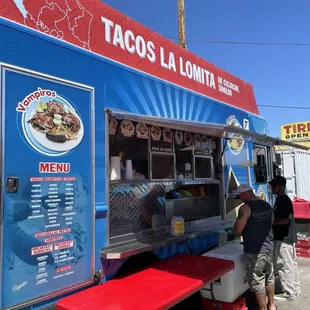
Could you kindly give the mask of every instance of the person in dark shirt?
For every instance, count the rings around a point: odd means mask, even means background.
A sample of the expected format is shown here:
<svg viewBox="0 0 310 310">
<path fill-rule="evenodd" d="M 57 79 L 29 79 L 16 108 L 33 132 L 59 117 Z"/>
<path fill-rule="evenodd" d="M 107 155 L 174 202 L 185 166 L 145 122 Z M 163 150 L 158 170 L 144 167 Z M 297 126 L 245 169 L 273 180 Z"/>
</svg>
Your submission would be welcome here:
<svg viewBox="0 0 310 310">
<path fill-rule="evenodd" d="M 273 216 L 273 211 L 270 204 L 260 199 L 253 193 L 253 189 L 247 184 L 241 184 L 236 191 L 238 197 L 244 204 L 240 207 L 238 217 L 234 226 L 234 234 L 243 236 L 244 254 L 244 260 L 246 271 L 246 278 L 251 290 L 256 296 L 260 310 L 267 310 L 266 294 L 268 298 L 268 309 L 273 310 L 277 309 L 274 303 L 274 271 L 273 260 L 274 242 L 272 230 Z"/>
<path fill-rule="evenodd" d="M 275 244 L 274 249 L 274 258 L 275 270 L 278 274 L 283 293 L 275 296 L 275 300 L 290 301 L 295 300 L 297 296 L 301 294 L 298 272 L 295 244 L 297 241 L 297 235 L 295 226 L 294 211 L 292 201 L 286 194 L 286 179 L 281 176 L 277 176 L 269 182 L 273 194 L 277 196 L 274 206 L 274 219 L 273 228 Z"/>
</svg>

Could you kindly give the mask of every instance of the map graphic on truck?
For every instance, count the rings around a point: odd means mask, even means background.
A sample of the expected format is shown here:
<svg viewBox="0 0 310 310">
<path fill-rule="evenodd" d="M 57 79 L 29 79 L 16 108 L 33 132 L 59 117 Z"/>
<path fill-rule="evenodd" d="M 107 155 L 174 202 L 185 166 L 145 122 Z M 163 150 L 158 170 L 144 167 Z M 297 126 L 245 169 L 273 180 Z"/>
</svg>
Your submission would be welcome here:
<svg viewBox="0 0 310 310">
<path fill-rule="evenodd" d="M 69 101 L 52 90 L 39 88 L 28 95 L 20 102 L 18 104 L 16 111 L 23 113 L 21 120 L 22 124 L 21 124 L 24 135 L 29 144 L 37 151 L 45 155 L 56 156 L 65 154 L 79 145 L 83 138 L 84 132 L 83 122 L 73 106 Z"/>
<path fill-rule="evenodd" d="M 49 1 L 45 0 L 35 0 L 36 4 L 34 6 L 31 0 L 14 0 L 14 2 L 24 19 L 24 24 L 30 27 L 34 28 L 58 38 L 62 40 L 66 39 L 64 34 L 70 33 L 73 40 L 79 45 L 86 49 L 90 49 L 90 28 L 94 18 L 93 14 L 86 8 L 87 4 L 89 5 L 89 1 L 82 1 L 76 0 L 68 2 L 63 0 L 53 0 Z M 54 25 L 50 25 L 51 16 L 55 22 Z M 87 31 L 83 31 L 84 28 Z"/>
</svg>

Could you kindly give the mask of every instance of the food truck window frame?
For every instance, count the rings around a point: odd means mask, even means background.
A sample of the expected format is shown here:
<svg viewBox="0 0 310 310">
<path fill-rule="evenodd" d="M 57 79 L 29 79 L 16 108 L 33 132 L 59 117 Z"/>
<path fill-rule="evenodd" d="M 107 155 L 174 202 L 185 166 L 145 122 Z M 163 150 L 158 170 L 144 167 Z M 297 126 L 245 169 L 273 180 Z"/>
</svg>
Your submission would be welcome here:
<svg viewBox="0 0 310 310">
<path fill-rule="evenodd" d="M 215 168 L 214 164 L 219 164 L 222 165 L 223 161 L 223 148 L 221 136 L 222 136 L 222 132 L 214 134 L 213 129 L 201 130 L 194 122 L 192 126 L 185 126 L 188 122 L 183 121 L 181 125 L 177 125 L 179 120 L 171 120 L 167 123 L 167 119 L 152 117 L 152 121 L 148 116 L 140 115 L 135 115 L 138 117 L 132 117 L 131 113 L 123 112 L 120 114 L 111 113 L 111 110 L 105 109 L 106 123 L 106 139 L 107 143 L 106 170 L 107 181 L 106 182 L 107 203 L 108 211 L 110 208 L 110 187 L 112 184 L 133 183 L 133 184 L 147 182 L 153 183 L 174 184 L 174 186 L 206 184 L 218 184 L 218 195 L 219 201 L 218 211 L 219 215 L 212 218 L 215 220 L 225 219 L 225 207 L 222 195 L 224 191 L 223 187 L 224 181 L 224 174 L 222 168 L 220 175 L 215 176 Z M 215 151 L 219 154 L 216 158 L 221 162 L 215 163 L 214 155 L 195 155 L 194 146 L 191 146 L 192 150 L 191 154 L 192 164 L 195 160 L 195 157 L 205 157 L 210 159 L 212 167 L 211 168 L 212 178 L 208 178 L 194 179 L 194 163 L 192 166 L 193 176 L 189 179 L 177 179 L 176 160 L 175 143 L 172 143 L 172 152 L 170 153 L 151 151 L 151 135 L 148 136 L 149 172 L 148 179 L 142 180 L 126 180 L 110 181 L 109 169 L 110 141 L 109 123 L 111 118 L 113 118 L 120 122 L 125 119 L 137 123 L 143 123 L 149 126 L 157 126 L 163 128 L 168 128 L 174 131 L 179 130 L 183 132 L 187 132 L 194 134 L 204 135 L 210 137 L 216 138 L 218 146 Z M 166 179 L 162 180 L 153 178 L 151 170 L 152 168 L 152 162 L 151 157 L 154 153 L 163 156 L 173 156 L 174 164 L 174 179 Z M 111 225 L 109 211 L 107 214 L 107 228 L 108 230 L 106 243 L 108 247 L 111 243 L 111 235 L 110 231 Z M 112 244 L 114 245 L 120 243 L 126 236 L 120 234 L 117 238 L 121 241 Z M 202 221 L 208 221 L 211 219 L 207 218 Z M 141 231 L 144 235 L 146 231 Z"/>
<path fill-rule="evenodd" d="M 271 179 L 271 173 L 269 161 L 269 154 L 270 150 L 269 146 L 262 144 L 257 143 L 253 143 L 253 147 L 252 151 L 253 153 L 253 157 L 255 157 L 256 165 L 254 163 L 254 180 L 256 185 L 260 185 L 267 184 L 268 180 Z M 259 182 L 256 177 L 256 169 L 259 169 L 255 167 L 258 166 L 258 158 L 257 158 L 259 154 L 257 154 L 255 153 L 255 149 L 263 150 L 264 152 L 265 165 L 264 166 L 266 170 L 266 181 L 264 182 Z"/>
<path fill-rule="evenodd" d="M 213 157 L 211 156 L 195 155 L 193 157 L 193 172 L 194 180 L 214 180 L 214 166 Z M 201 158 L 210 159 L 211 167 L 211 177 L 209 178 L 197 178 L 196 175 L 196 158 Z"/>
<path fill-rule="evenodd" d="M 143 115 L 139 115 L 128 112 L 106 109 L 106 114 L 107 142 L 109 142 L 109 120 L 111 117 L 117 119 L 118 121 L 126 119 L 135 122 L 139 122 L 147 124 L 149 126 L 157 126 L 163 128 L 168 128 L 172 130 L 177 130 L 194 134 L 205 135 L 211 137 L 216 137 L 220 142 L 221 149 L 217 148 L 216 152 L 219 152 L 219 163 L 214 163 L 214 157 L 212 154 L 211 156 L 213 160 L 213 178 L 203 179 L 195 179 L 194 174 L 195 166 L 194 168 L 195 156 L 202 156 L 200 155 L 192 155 L 193 161 L 193 178 L 189 179 L 180 180 L 176 178 L 176 167 L 174 167 L 175 178 L 171 180 L 161 180 L 153 179 L 150 170 L 149 173 L 148 179 L 144 180 L 131 180 L 130 182 L 136 183 L 147 182 L 159 182 L 163 183 L 170 182 L 178 184 L 184 182 L 189 183 L 194 182 L 199 182 L 202 184 L 207 184 L 215 182 L 219 184 L 220 210 L 221 218 L 226 219 L 226 204 L 224 184 L 225 183 L 223 169 L 219 176 L 215 176 L 215 168 L 214 164 L 224 164 L 224 151 L 227 144 L 222 142 L 229 140 L 232 133 L 238 134 L 242 136 L 246 144 L 250 143 L 263 145 L 270 148 L 273 145 L 287 145 L 298 148 L 307 149 L 306 147 L 297 145 L 293 143 L 285 141 L 264 135 L 255 133 L 245 129 L 226 125 L 227 124 L 219 124 L 203 122 L 197 122 L 175 119 Z M 106 171 L 107 175 L 107 201 L 108 211 L 110 206 L 109 196 L 110 184 L 115 182 L 110 182 L 109 169 L 109 149 L 108 147 L 107 162 L 107 167 Z M 175 166 L 176 164 L 175 144 L 172 145 Z M 107 245 L 110 245 L 110 233 L 107 233 Z M 110 219 L 107 217 L 107 227 L 110 231 Z M 160 152 L 161 156 L 169 155 L 172 156 L 171 152 L 166 154 Z M 151 156 L 151 147 L 149 146 L 149 156 Z M 151 163 L 149 157 L 149 168 L 151 170 Z M 121 179 L 118 183 L 124 183 Z M 125 184 L 129 181 L 124 180 Z M 149 135 L 149 144 L 151 138 Z"/>
<path fill-rule="evenodd" d="M 199 131 L 199 127 L 196 127 L 192 121 L 193 126 L 184 128 L 183 125 L 189 123 L 182 121 L 182 127 L 175 127 L 179 120 L 173 120 L 166 124 L 166 118 L 161 118 L 151 117 L 152 121 L 149 121 L 150 117 L 142 115 L 134 115 L 124 112 L 115 113 L 108 109 L 106 109 L 106 120 L 107 124 L 106 128 L 107 136 L 107 143 L 109 144 L 107 147 L 108 152 L 107 161 L 107 191 L 111 183 L 126 183 L 131 182 L 136 183 L 149 181 L 152 182 L 177 182 L 181 180 L 177 178 L 175 143 L 172 141 L 172 152 L 168 153 L 152 151 L 151 148 L 151 134 L 148 138 L 148 175 L 146 179 L 136 180 L 119 180 L 115 182 L 110 180 L 109 169 L 110 146 L 109 139 L 109 120 L 113 118 L 120 122 L 123 120 L 129 120 L 137 123 L 141 122 L 149 126 L 156 126 L 162 128 L 168 128 L 175 132 L 175 131 L 179 130 L 183 132 L 188 132 L 192 134 L 204 135 L 209 137 L 214 137 L 220 139 L 222 138 L 222 131 L 220 135 L 212 134 L 207 130 L 207 134 L 205 131 Z M 181 179 L 184 181 L 198 181 L 208 183 L 215 180 L 215 174 L 214 159 L 212 155 L 195 155 L 194 146 L 191 146 L 192 150 L 192 178 Z M 162 156 L 173 156 L 173 162 L 174 169 L 173 178 L 161 179 L 153 178 L 152 163 L 152 155 L 155 154 Z M 195 159 L 198 158 L 209 158 L 211 162 L 211 178 L 195 178 Z M 211 129 L 208 129 L 212 132 L 214 128 L 219 127 L 217 124 L 211 124 Z M 159 120 L 154 121 L 155 119 Z"/>
<path fill-rule="evenodd" d="M 153 152 L 149 151 L 149 177 L 151 182 L 160 182 L 175 181 L 176 179 L 176 155 L 173 151 L 173 153 L 171 153 Z M 152 155 L 168 156 L 173 157 L 173 177 L 171 180 L 170 178 L 164 179 L 159 179 L 153 178 L 153 171 L 152 166 L 153 162 L 152 159 Z"/>
</svg>

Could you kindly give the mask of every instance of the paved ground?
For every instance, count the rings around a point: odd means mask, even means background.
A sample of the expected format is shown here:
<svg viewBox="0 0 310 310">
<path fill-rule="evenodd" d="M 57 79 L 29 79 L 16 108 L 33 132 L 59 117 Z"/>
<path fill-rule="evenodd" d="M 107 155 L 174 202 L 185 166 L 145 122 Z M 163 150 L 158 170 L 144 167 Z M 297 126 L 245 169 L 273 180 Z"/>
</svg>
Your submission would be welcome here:
<svg viewBox="0 0 310 310">
<path fill-rule="evenodd" d="M 303 310 L 310 309 L 310 259 L 299 258 L 298 261 L 299 265 L 299 269 L 300 279 L 302 290 L 302 294 L 296 301 L 292 302 L 277 302 L 278 308 L 280 310 Z M 201 309 L 199 301 L 199 294 L 196 294 L 191 298 L 187 300 L 181 304 L 173 308 L 173 310 L 190 310 Z M 246 293 L 245 296 L 247 299 L 247 304 L 248 310 L 257 310 L 258 308 L 256 304 L 255 297 L 250 293 Z M 48 310 L 55 310 L 55 307 L 49 307 Z"/>
<path fill-rule="evenodd" d="M 307 259 L 303 258 L 298 259 L 300 279 L 301 284 L 302 294 L 296 301 L 292 302 L 276 302 L 279 310 L 303 310 L 310 309 L 310 293 L 309 295 L 310 289 L 310 258 Z M 257 310 L 258 308 L 256 305 L 255 298 L 251 294 L 247 294 L 247 306 L 249 310 Z"/>
</svg>

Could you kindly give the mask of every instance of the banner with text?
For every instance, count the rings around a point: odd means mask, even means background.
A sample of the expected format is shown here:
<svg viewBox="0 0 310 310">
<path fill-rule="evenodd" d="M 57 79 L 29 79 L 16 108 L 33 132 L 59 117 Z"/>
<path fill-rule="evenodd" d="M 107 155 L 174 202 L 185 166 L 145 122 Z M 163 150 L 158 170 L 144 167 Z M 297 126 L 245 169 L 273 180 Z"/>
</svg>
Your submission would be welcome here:
<svg viewBox="0 0 310 310">
<path fill-rule="evenodd" d="M 42 0 L 33 1 L 29 0 L 2 0 L 0 6 L 0 15 L 6 18 L 66 41 L 90 51 L 101 55 L 170 82 L 217 100 L 253 113 L 259 114 L 253 90 L 251 85 L 217 67 L 142 25 L 98 0 L 74 0 L 69 2 L 57 0 L 49 2 Z"/>
</svg>

